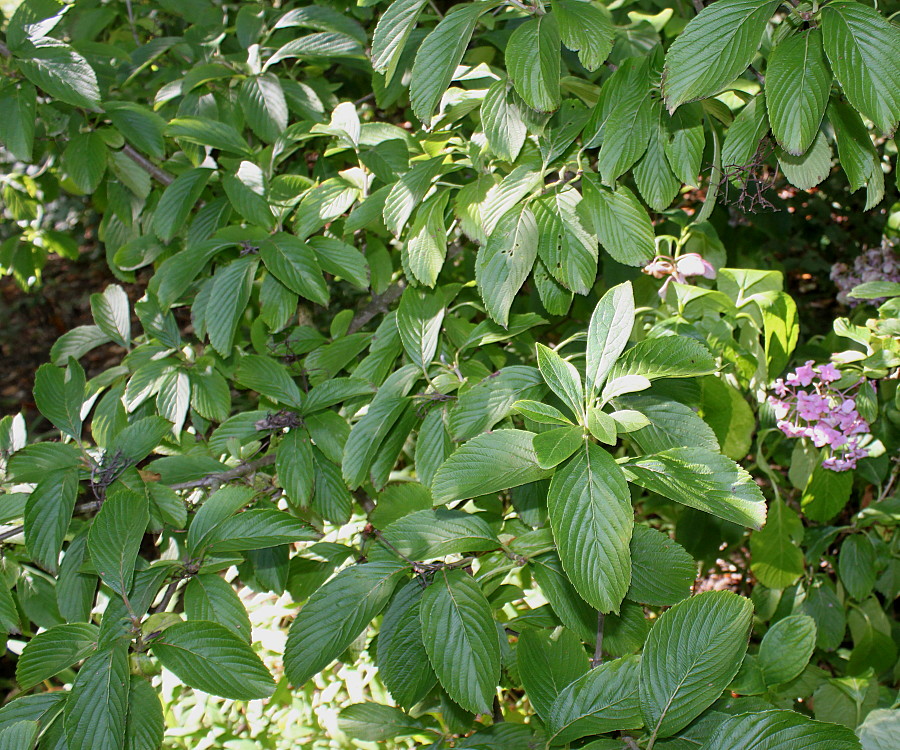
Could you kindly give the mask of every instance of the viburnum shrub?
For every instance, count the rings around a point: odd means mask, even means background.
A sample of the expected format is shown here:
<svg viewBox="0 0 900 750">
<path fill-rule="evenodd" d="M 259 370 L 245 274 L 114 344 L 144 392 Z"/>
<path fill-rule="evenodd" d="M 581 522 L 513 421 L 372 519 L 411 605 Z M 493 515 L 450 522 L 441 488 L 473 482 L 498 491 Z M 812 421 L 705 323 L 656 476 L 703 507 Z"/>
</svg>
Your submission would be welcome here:
<svg viewBox="0 0 900 750">
<path fill-rule="evenodd" d="M 373 660 L 378 672 L 342 710 L 333 742 L 518 749 L 531 747 L 885 750 L 899 731 L 894 602 L 900 592 L 896 483 L 898 335 L 896 289 L 882 281 L 853 291 L 867 301 L 822 340 L 799 341 L 799 312 L 779 270 L 743 268 L 730 242 L 742 236 L 718 199 L 779 172 L 794 190 L 811 190 L 836 174 L 846 203 L 864 187 L 866 209 L 882 203 L 900 109 L 900 33 L 891 19 L 863 3 L 718 0 L 698 12 L 691 4 L 412 0 L 270 4 L 202 1 L 25 0 L 7 22 L 0 47 L 4 223 L 0 265 L 24 287 L 37 283 L 49 252 L 72 256 L 72 240 L 47 220 L 59 195 L 80 200 L 114 275 L 143 289 L 137 300 L 115 283 L 90 295 L 94 322 L 63 334 L 34 378 L 34 401 L 46 423 L 11 414 L 0 421 L 1 621 L 16 664 L 11 699 L 0 710 L 0 748 L 148 750 L 176 742 L 158 695 L 164 681 L 240 703 L 265 699 L 273 710 L 316 679 L 341 680 L 335 661 Z M 240 589 L 291 596 L 294 614 L 277 664 L 263 664 Z M 764 399 L 800 344 L 803 364 L 784 379 L 774 418 Z M 789 440 L 776 425 L 794 412 L 809 425 L 811 441 Z M 86 372 L 86 354 L 103 345 L 119 357 L 116 366 Z M 254 737 L 234 725 L 228 740 L 284 748 L 275 731 Z M 733 591 L 709 572 L 741 565 Z M 864 424 L 872 440 L 853 447 Z"/>
</svg>

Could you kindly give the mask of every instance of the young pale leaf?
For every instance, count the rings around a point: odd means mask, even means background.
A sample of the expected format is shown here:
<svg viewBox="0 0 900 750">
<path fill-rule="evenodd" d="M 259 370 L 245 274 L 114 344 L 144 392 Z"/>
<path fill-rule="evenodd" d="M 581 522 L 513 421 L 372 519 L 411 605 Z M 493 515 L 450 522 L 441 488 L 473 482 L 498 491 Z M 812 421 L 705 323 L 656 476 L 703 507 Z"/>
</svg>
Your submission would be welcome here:
<svg viewBox="0 0 900 750">
<path fill-rule="evenodd" d="M 397 324 L 400 337 L 407 355 L 423 372 L 427 372 L 437 350 L 439 337 L 445 311 L 442 294 L 434 292 L 429 292 L 409 285 L 403 292 L 397 311 Z"/>
<path fill-rule="evenodd" d="M 249 645 L 231 630 L 218 623 L 192 620 L 172 625 L 165 629 L 160 636 L 152 641 L 151 650 L 163 665 L 187 685 L 221 697 L 237 700 L 250 700 L 269 697 L 275 689 L 275 683 L 265 666 Z"/>
<path fill-rule="evenodd" d="M 550 388 L 572 411 L 577 418 L 583 421 L 584 413 L 583 405 L 584 394 L 580 375 L 575 367 L 550 348 L 538 343 L 537 348 L 537 359 L 539 369 L 544 380 Z"/>
<path fill-rule="evenodd" d="M 631 568 L 629 545 L 634 524 L 634 514 L 627 485 L 621 470 L 609 453 L 595 444 L 587 443 L 585 448 L 554 474 L 547 498 L 550 519 L 563 567 L 578 593 L 590 604 L 603 612 L 617 612 L 630 584 Z"/>
<path fill-rule="evenodd" d="M 285 670 L 292 683 L 299 687 L 341 655 L 389 601 L 399 579 L 408 568 L 402 563 L 385 561 L 359 564 L 345 569 L 314 593 L 303 607 L 291 626 L 284 656 Z"/>
<path fill-rule="evenodd" d="M 611 415 L 594 406 L 589 406 L 587 416 L 587 427 L 592 436 L 600 442 L 609 445 L 614 445 L 617 439 L 618 428 L 616 422 Z"/>
<path fill-rule="evenodd" d="M 410 88 L 410 100 L 413 111 L 426 128 L 430 127 L 434 110 L 449 85 L 467 47 L 479 17 L 497 4 L 493 0 L 455 5 L 425 39 L 419 49 L 412 70 Z"/>
<path fill-rule="evenodd" d="M 376 661 L 380 677 L 396 702 L 405 708 L 410 709 L 423 698 L 434 686 L 437 680 L 428 658 L 422 637 L 420 614 L 420 603 L 425 590 L 418 579 L 409 582 L 398 591 L 384 613 L 377 641 Z"/>
<path fill-rule="evenodd" d="M 158 694 L 149 681 L 138 675 L 131 675 L 126 721 L 125 742 L 124 750 L 157 750 L 162 743 L 165 729 L 162 705 Z"/>
<path fill-rule="evenodd" d="M 584 444 L 585 437 L 582 427 L 572 426 L 563 426 L 535 434 L 533 443 L 539 466 L 545 469 L 552 469 L 567 459 Z"/>
<path fill-rule="evenodd" d="M 55 626 L 38 634 L 29 641 L 18 660 L 16 666 L 16 680 L 21 690 L 27 690 L 91 655 L 97 647 L 98 628 L 86 622 Z"/>
<path fill-rule="evenodd" d="M 663 93 L 668 110 L 673 113 L 682 103 L 714 95 L 737 78 L 749 65 L 761 42 L 768 22 L 778 5 L 778 0 L 720 0 L 715 4 L 704 8 L 675 39 L 667 54 L 663 75 Z"/>
<path fill-rule="evenodd" d="M 562 630 L 556 640 L 551 639 L 549 631 L 528 629 L 520 634 L 516 648 L 517 662 L 523 686 L 534 709 L 545 721 L 549 719 L 553 705 L 560 693 L 571 683 L 588 672 L 589 664 L 588 656 L 578 637 L 571 630 Z"/>
<path fill-rule="evenodd" d="M 588 71 L 594 71 L 606 60 L 612 48 L 615 35 L 615 30 L 609 15 L 596 6 L 577 0 L 553 0 L 552 5 L 553 14 L 558 19 L 559 31 L 563 43 L 567 48 L 578 52 L 581 63 Z"/>
<path fill-rule="evenodd" d="M 440 683 L 454 701 L 467 710 L 477 713 L 489 713 L 500 677 L 500 645 L 498 632 L 492 616 L 490 607 L 479 585 L 472 577 L 461 570 L 444 570 L 438 572 L 423 597 L 420 606 L 423 639 L 426 651 Z"/>
<path fill-rule="evenodd" d="M 626 595 L 628 599 L 643 604 L 658 606 L 670 606 L 688 597 L 697 574 L 697 564 L 682 546 L 663 533 L 651 527 L 639 524 L 635 526 L 630 546 L 632 567 L 631 583 Z"/>
<path fill-rule="evenodd" d="M 639 266 L 652 259 L 655 254 L 654 230 L 648 214 L 631 191 L 622 184 L 614 191 L 598 184 L 594 175 L 584 174 L 583 179 L 583 189 L 584 197 L 578 209 L 586 227 L 592 228 L 603 247 L 615 260 L 626 265 Z"/>
<path fill-rule="evenodd" d="M 816 645 L 817 628 L 814 619 L 806 615 L 792 615 L 779 620 L 767 631 L 761 642 L 758 657 L 758 663 L 767 686 L 773 686 L 790 681 L 801 674 L 808 664 Z"/>
<path fill-rule="evenodd" d="M 682 729 L 718 698 L 737 673 L 747 648 L 747 641 L 753 614 L 753 607 L 750 601 L 728 591 L 704 592 L 677 604 L 662 614 L 648 636 L 641 662 L 640 691 L 640 706 L 646 728 L 655 737 L 667 737 Z"/>
<path fill-rule="evenodd" d="M 757 529 L 765 523 L 766 509 L 765 500 L 760 489 L 747 472 L 730 459 L 699 447 L 673 449 L 629 461 L 623 466 L 630 481 L 670 499 L 735 523 Z"/>
<path fill-rule="evenodd" d="M 65 705 L 64 718 L 67 748 L 71 750 L 123 750 L 130 683 L 128 652 L 127 646 L 121 641 L 108 649 L 97 653 L 86 660 L 79 671 Z"/>
<path fill-rule="evenodd" d="M 817 29 L 811 29 L 788 38 L 779 43 L 771 53 L 766 70 L 765 85 L 766 103 L 773 134 L 780 145 L 790 154 L 798 156 L 806 152 L 813 142 L 823 118 L 831 86 L 832 77 L 826 61 L 822 45 L 821 32 Z"/>
<path fill-rule="evenodd" d="M 520 414 L 528 419 L 542 424 L 559 425 L 572 425 L 572 422 L 560 411 L 554 407 L 536 401 L 528 400 L 520 400 L 513 403 L 513 409 Z"/>
<path fill-rule="evenodd" d="M 392 79 L 402 53 L 426 0 L 395 0 L 383 14 L 374 30 L 371 53 L 372 67 L 376 72 L 384 74 L 387 82 Z"/>
<path fill-rule="evenodd" d="M 699 750 L 792 750 L 801 747 L 805 750 L 861 750 L 860 742 L 852 729 L 838 724 L 816 721 L 792 710 L 769 710 L 727 717 L 717 725 Z"/>
<path fill-rule="evenodd" d="M 608 374 L 626 346 L 634 324 L 634 301 L 632 287 L 628 281 L 612 288 L 604 294 L 594 309 L 588 326 L 585 380 L 587 393 L 590 398 L 597 393 L 605 381 Z"/>
<path fill-rule="evenodd" d="M 569 743 L 586 736 L 617 730 L 636 729 L 643 725 L 638 696 L 639 686 L 640 658 L 636 656 L 628 656 L 597 666 L 573 681 L 562 690 L 553 704 L 548 721 L 548 730 L 553 744 Z"/>
<path fill-rule="evenodd" d="M 535 217 L 531 210 L 523 203 L 514 208 L 502 217 L 488 239 L 487 244 L 479 250 L 476 262 L 475 275 L 480 294 L 492 319 L 506 328 L 509 321 L 509 311 L 516 296 L 531 271 L 537 256 L 538 232 Z"/>
<path fill-rule="evenodd" d="M 492 84 L 484 98 L 480 111 L 482 126 L 490 148 L 499 158 L 511 162 L 515 161 L 525 141 L 527 129 L 523 114 L 505 79 L 499 79 Z"/>
<path fill-rule="evenodd" d="M 900 30 L 876 10 L 860 3 L 840 1 L 822 7 L 821 19 L 824 48 L 835 74 L 851 104 L 874 123 L 882 133 L 892 134 L 900 118 L 900 92 L 896 83 L 900 78 Z"/>
<path fill-rule="evenodd" d="M 531 108 L 543 112 L 549 112 L 558 108 L 560 103 L 560 34 L 556 16 L 551 13 L 530 19 L 516 28 L 508 40 L 505 53 L 507 68 L 516 91 Z"/>
<path fill-rule="evenodd" d="M 436 473 L 432 487 L 432 493 L 436 504 L 444 504 L 467 498 L 472 498 L 544 479 L 550 473 L 539 466 L 533 446 L 533 432 L 506 429 L 480 435 L 465 443 L 448 458 Z"/>
<path fill-rule="evenodd" d="M 109 493 L 93 522 L 88 538 L 88 546 L 93 564 L 101 578 L 112 590 L 121 595 L 127 595 L 133 579 L 135 565 L 144 533 L 150 520 L 147 497 L 123 486 L 115 486 L 115 490 Z"/>
</svg>

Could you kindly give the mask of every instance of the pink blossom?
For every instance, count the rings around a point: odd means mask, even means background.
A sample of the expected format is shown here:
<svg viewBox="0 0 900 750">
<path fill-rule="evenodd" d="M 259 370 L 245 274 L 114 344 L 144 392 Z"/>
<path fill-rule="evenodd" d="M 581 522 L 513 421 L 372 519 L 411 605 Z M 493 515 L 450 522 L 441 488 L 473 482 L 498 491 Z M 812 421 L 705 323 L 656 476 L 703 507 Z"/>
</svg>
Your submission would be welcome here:
<svg viewBox="0 0 900 750">
<path fill-rule="evenodd" d="M 804 366 L 798 367 L 794 373 L 789 373 L 785 380 L 787 384 L 792 385 L 809 386 L 815 377 L 815 373 L 812 367 L 813 360 L 808 360 Z"/>
<path fill-rule="evenodd" d="M 818 368 L 819 377 L 823 382 L 828 383 L 839 380 L 841 376 L 841 372 L 831 363 L 824 364 Z"/>
<path fill-rule="evenodd" d="M 678 271 L 685 277 L 692 276 L 701 276 L 712 279 L 717 275 L 714 267 L 697 253 L 688 253 L 677 258 L 675 264 Z"/>
</svg>

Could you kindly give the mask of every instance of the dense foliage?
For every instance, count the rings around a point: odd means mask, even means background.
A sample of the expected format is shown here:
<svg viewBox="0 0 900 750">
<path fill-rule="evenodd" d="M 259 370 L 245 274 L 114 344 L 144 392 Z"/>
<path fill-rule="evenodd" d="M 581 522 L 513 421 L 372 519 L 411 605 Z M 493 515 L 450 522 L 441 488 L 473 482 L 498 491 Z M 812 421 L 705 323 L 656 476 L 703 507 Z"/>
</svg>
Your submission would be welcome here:
<svg viewBox="0 0 900 750">
<path fill-rule="evenodd" d="M 900 119 L 900 30 L 884 12 L 854 1 L 716 0 L 713 4 L 490 0 L 459 4 L 413 0 L 271 4 L 186 1 L 25 0 L 7 22 L 0 47 L 0 142 L 4 147 L 1 267 L 24 287 L 37 286 L 49 254 L 77 258 L 79 244 L 48 219 L 61 195 L 77 202 L 120 282 L 146 286 L 138 301 L 116 283 L 90 297 L 95 324 L 65 332 L 35 376 L 34 402 L 53 430 L 28 436 L 22 414 L 0 419 L 1 621 L 15 655 L 15 697 L 0 709 L 0 748 L 147 750 L 181 746 L 157 690 L 176 703 L 198 690 L 237 704 L 264 698 L 263 715 L 292 704 L 292 691 L 348 680 L 335 661 L 378 666 L 329 733 L 342 743 L 517 749 L 531 747 L 888 750 L 900 744 L 896 600 L 899 594 L 900 293 L 891 238 L 898 228 L 895 129 Z M 780 269 L 808 266 L 820 274 L 838 259 L 843 299 L 857 304 L 819 336 L 800 335 L 801 316 Z M 261 660 L 245 592 L 270 592 L 294 602 L 282 658 Z M 119 347 L 119 365 L 88 374 L 80 362 L 97 346 Z M 873 248 L 869 266 L 854 265 L 853 233 Z M 247 718 L 218 738 L 250 741 Z M 253 747 L 284 747 L 273 724 Z"/>
</svg>

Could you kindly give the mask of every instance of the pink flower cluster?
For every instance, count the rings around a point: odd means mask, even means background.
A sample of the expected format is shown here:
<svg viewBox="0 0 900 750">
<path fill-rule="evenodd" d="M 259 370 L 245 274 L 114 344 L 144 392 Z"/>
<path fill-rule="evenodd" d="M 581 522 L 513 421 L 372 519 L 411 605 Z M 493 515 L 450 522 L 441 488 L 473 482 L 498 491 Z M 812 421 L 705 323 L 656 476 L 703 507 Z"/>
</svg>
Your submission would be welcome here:
<svg viewBox="0 0 900 750">
<path fill-rule="evenodd" d="M 810 439 L 817 448 L 830 448 L 830 454 L 822 463 L 823 467 L 839 472 L 855 468 L 857 460 L 868 455 L 867 449 L 860 447 L 861 438 L 869 433 L 870 426 L 857 412 L 855 394 L 863 380 L 843 389 L 838 389 L 834 384 L 841 379 L 842 373 L 831 363 L 814 367 L 811 359 L 783 379 L 777 379 L 774 388 L 775 395 L 767 399 L 774 410 L 778 428 L 788 437 Z"/>
<path fill-rule="evenodd" d="M 660 297 L 664 298 L 669 284 L 673 279 L 679 283 L 685 284 L 689 276 L 701 276 L 712 279 L 716 277 L 716 271 L 712 264 L 696 253 L 687 253 L 676 258 L 664 255 L 658 255 L 641 270 L 657 279 L 666 279 L 658 293 Z"/>
<path fill-rule="evenodd" d="M 864 252 L 855 259 L 851 267 L 844 263 L 837 263 L 833 265 L 830 274 L 831 280 L 835 282 L 839 290 L 836 298 L 839 302 L 855 306 L 864 302 L 848 296 L 849 292 L 855 287 L 865 282 L 880 281 L 900 282 L 900 258 L 894 248 L 895 243 L 885 238 L 880 247 L 870 249 Z M 879 305 L 879 300 L 866 300 L 871 303 Z"/>
</svg>

